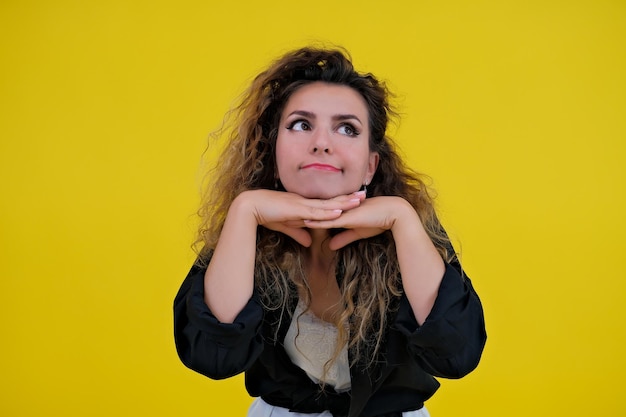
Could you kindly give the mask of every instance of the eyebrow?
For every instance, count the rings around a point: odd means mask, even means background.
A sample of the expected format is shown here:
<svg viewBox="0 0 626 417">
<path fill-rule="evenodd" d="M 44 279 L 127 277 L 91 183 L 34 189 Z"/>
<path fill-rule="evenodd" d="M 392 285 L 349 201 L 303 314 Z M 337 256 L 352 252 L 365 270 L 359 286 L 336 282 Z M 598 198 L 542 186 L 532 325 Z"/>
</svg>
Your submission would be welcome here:
<svg viewBox="0 0 626 417">
<path fill-rule="evenodd" d="M 363 124 L 361 120 L 356 115 L 352 114 L 338 114 L 332 116 L 332 119 L 336 121 L 350 120 L 351 119 L 355 120 L 362 124 Z M 312 119 L 316 119 L 316 114 L 308 111 L 302 110 L 295 110 L 286 117 L 289 117 L 295 115 L 303 116 Z"/>
</svg>

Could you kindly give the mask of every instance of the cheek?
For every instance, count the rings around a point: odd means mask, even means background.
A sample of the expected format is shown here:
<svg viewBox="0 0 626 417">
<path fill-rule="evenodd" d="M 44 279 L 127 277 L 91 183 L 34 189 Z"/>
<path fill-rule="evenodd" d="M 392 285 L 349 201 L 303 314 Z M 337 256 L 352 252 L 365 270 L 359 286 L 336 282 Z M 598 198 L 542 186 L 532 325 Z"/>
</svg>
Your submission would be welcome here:
<svg viewBox="0 0 626 417">
<path fill-rule="evenodd" d="M 358 166 L 361 173 L 364 175 L 370 170 L 371 158 L 370 159 L 371 154 L 368 147 L 367 149 L 362 150 L 353 154 L 353 162 L 354 166 Z"/>
<path fill-rule="evenodd" d="M 293 150 L 285 145 L 283 141 L 277 140 L 276 145 L 275 157 L 277 170 L 278 170 L 277 175 L 285 174 L 284 170 L 288 169 L 290 163 L 293 159 L 292 156 Z"/>
</svg>

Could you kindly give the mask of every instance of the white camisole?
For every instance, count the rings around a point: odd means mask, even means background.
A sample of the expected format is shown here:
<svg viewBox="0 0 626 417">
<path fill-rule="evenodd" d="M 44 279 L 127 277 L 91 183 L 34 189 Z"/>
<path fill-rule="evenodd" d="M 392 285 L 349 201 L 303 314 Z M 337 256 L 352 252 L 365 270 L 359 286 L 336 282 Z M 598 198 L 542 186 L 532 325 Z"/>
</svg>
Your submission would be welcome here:
<svg viewBox="0 0 626 417">
<path fill-rule="evenodd" d="M 344 346 L 337 360 L 333 363 L 324 377 L 324 366 L 332 357 L 336 348 L 338 329 L 332 324 L 318 318 L 312 311 L 308 311 L 303 314 L 304 307 L 300 301 L 295 309 L 294 315 L 284 341 L 284 347 L 292 362 L 305 371 L 314 382 L 321 383 L 323 377 L 326 384 L 331 386 L 338 392 L 350 391 L 351 385 L 347 348 Z"/>
</svg>

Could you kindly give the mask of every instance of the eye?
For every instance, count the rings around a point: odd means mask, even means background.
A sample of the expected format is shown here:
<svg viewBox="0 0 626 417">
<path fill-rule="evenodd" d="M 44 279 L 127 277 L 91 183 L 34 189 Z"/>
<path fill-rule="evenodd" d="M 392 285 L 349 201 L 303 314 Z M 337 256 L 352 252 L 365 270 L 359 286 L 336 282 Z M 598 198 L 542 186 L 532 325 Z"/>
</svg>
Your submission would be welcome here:
<svg viewBox="0 0 626 417">
<path fill-rule="evenodd" d="M 339 133 L 347 136 L 354 137 L 358 136 L 360 133 L 354 126 L 348 123 L 343 123 L 338 129 Z"/>
<path fill-rule="evenodd" d="M 287 127 L 288 130 L 303 131 L 307 131 L 311 130 L 311 126 L 310 125 L 306 120 L 299 119 L 290 123 Z"/>
</svg>

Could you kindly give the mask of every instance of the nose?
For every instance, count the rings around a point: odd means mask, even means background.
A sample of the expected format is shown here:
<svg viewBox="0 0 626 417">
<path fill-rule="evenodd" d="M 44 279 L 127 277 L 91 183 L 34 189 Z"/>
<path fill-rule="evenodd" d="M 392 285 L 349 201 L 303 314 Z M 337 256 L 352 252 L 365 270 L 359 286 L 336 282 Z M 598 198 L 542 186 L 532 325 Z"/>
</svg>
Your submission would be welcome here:
<svg viewBox="0 0 626 417">
<path fill-rule="evenodd" d="M 330 133 L 325 129 L 319 129 L 315 131 L 311 138 L 311 144 L 310 149 L 312 153 L 332 153 L 332 147 Z"/>
</svg>

